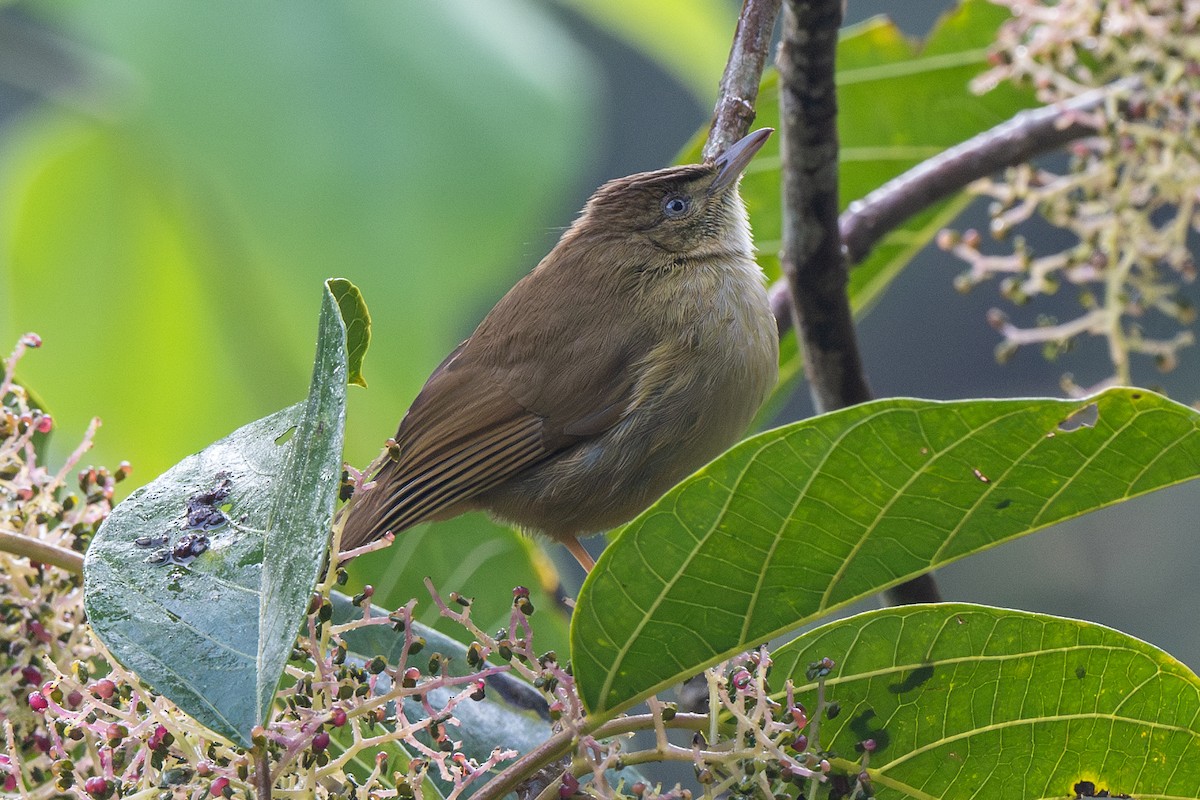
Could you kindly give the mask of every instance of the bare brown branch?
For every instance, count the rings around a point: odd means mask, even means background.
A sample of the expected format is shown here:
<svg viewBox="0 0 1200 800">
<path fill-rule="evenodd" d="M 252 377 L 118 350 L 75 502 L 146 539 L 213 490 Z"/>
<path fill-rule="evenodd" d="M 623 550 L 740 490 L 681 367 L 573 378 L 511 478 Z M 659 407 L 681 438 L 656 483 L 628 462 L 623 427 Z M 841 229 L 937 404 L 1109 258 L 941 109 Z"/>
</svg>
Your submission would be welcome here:
<svg viewBox="0 0 1200 800">
<path fill-rule="evenodd" d="M 727 65 L 721 81 L 711 129 L 703 151 L 704 160 L 715 159 L 732 144 L 747 134 L 756 116 L 755 104 L 775 25 L 782 0 L 745 0 L 739 18 Z"/>
</svg>

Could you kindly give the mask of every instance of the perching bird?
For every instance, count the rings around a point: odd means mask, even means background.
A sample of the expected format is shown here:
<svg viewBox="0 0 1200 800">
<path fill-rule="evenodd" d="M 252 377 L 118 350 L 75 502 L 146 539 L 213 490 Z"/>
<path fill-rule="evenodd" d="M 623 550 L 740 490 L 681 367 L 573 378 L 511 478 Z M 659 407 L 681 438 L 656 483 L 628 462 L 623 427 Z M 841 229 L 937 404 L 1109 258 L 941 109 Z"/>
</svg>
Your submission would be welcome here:
<svg viewBox="0 0 1200 800">
<path fill-rule="evenodd" d="M 434 370 L 399 426 L 392 455 L 351 507 L 340 545 L 343 552 L 425 521 L 444 519 L 475 509 L 563 542 L 587 570 L 594 563 L 577 538 L 609 529 L 632 519 L 676 483 L 738 441 L 777 381 L 778 339 L 762 272 L 755 261 L 748 218 L 737 188 L 742 171 L 772 132 L 765 128 L 744 137 L 711 163 L 673 167 L 613 180 L 600 188 L 549 254 L 496 304 L 475 331 Z"/>
</svg>

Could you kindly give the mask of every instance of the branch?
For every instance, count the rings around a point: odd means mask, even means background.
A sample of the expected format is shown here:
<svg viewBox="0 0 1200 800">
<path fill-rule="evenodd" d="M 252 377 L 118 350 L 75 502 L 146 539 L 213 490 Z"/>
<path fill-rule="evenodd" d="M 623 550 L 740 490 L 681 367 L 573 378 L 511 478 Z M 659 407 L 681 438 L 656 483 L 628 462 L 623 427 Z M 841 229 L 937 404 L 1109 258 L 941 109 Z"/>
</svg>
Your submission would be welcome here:
<svg viewBox="0 0 1200 800">
<path fill-rule="evenodd" d="M 0 551 L 7 552 L 39 562 L 52 565 L 78 575 L 83 574 L 83 558 L 82 554 L 49 543 L 35 538 L 0 530 Z"/>
<path fill-rule="evenodd" d="M 780 146 L 782 158 L 783 225 L 781 266 L 790 288 L 791 314 L 799 334 L 809 386 L 818 412 L 841 408 L 872 399 L 861 364 L 847 293 L 848 271 L 842 251 L 838 220 L 838 149 L 835 74 L 836 45 L 842 17 L 842 0 L 788 0 L 783 13 L 783 38 L 775 61 L 780 75 Z"/>
<path fill-rule="evenodd" d="M 915 214 L 967 187 L 974 181 L 1058 149 L 1072 142 L 1095 134 L 1095 128 L 1082 119 L 1087 114 L 1100 108 L 1115 95 L 1137 88 L 1138 83 L 1131 79 L 1085 93 L 1068 102 L 1020 112 L 1010 119 L 917 165 L 849 206 L 839 219 L 839 230 L 845 257 L 850 264 L 857 264 L 868 256 L 873 246 Z M 792 327 L 789 288 L 783 280 L 771 287 L 772 306 L 782 335 Z"/>
<path fill-rule="evenodd" d="M 722 77 L 710 132 L 703 150 L 703 159 L 714 160 L 732 144 L 746 135 L 756 116 L 755 104 L 780 5 L 782 0 L 745 0 L 738 22 L 726 69 Z"/>
</svg>

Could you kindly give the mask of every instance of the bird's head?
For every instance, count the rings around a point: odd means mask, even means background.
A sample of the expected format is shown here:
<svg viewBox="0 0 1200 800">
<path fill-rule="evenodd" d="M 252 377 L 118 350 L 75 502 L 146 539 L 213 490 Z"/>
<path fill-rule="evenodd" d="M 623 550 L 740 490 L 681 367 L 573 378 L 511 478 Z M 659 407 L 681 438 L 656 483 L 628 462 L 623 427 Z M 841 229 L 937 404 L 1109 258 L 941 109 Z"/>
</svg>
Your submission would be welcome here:
<svg viewBox="0 0 1200 800">
<path fill-rule="evenodd" d="M 745 210 L 737 191 L 739 180 L 746 166 L 772 133 L 772 129 L 760 129 L 741 139 L 715 160 L 700 164 L 677 166 L 633 175 L 608 182 L 592 196 L 576 226 L 580 233 L 620 238 L 635 246 L 646 244 L 670 256 L 698 257 L 750 250 L 750 239 Z"/>
</svg>

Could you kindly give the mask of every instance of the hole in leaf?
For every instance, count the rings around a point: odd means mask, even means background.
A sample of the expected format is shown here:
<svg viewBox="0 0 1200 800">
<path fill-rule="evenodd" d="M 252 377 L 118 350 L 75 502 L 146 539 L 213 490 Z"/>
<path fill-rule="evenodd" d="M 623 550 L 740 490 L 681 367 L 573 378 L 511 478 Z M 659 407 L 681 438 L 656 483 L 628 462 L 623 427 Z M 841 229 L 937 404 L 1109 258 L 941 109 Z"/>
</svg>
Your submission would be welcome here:
<svg viewBox="0 0 1200 800">
<path fill-rule="evenodd" d="M 274 439 L 274 443 L 279 446 L 281 446 L 287 443 L 297 430 L 297 426 L 292 426 L 283 432 Z"/>
<path fill-rule="evenodd" d="M 1072 432 L 1084 428 L 1092 428 L 1098 420 L 1099 413 L 1097 404 L 1093 402 L 1082 408 L 1074 412 L 1058 424 L 1058 430 L 1065 432 Z"/>
</svg>

